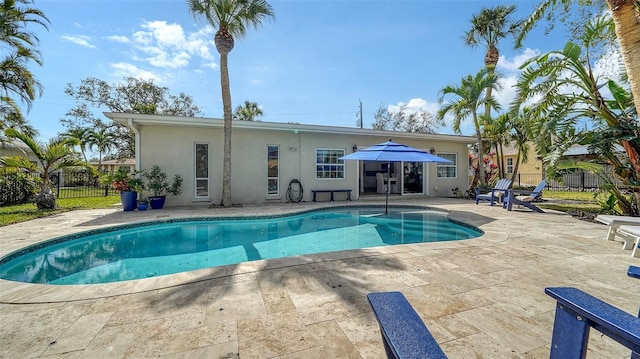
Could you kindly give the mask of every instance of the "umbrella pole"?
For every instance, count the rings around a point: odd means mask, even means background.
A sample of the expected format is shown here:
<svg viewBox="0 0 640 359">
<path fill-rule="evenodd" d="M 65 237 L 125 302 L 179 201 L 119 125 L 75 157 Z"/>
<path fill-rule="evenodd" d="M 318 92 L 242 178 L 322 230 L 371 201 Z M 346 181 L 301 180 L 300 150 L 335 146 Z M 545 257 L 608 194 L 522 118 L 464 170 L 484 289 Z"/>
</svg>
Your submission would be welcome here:
<svg viewBox="0 0 640 359">
<path fill-rule="evenodd" d="M 386 190 L 385 209 L 385 214 L 388 214 L 388 204 L 390 189 L 391 178 L 390 175 L 390 170 L 391 162 L 388 163 L 387 172 L 387 183 Z"/>
</svg>

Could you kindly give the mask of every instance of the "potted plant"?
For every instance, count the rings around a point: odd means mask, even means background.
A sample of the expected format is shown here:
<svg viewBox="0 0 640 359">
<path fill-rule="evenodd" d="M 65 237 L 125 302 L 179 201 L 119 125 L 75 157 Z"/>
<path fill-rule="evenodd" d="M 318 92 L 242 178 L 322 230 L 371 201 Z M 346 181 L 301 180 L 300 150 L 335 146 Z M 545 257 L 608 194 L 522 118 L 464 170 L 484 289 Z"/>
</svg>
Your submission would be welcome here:
<svg viewBox="0 0 640 359">
<path fill-rule="evenodd" d="M 167 174 L 161 170 L 159 165 L 152 166 L 150 171 L 143 171 L 142 176 L 147 180 L 146 187 L 152 194 L 149 198 L 149 203 L 152 209 L 159 209 L 163 208 L 166 197 L 167 194 L 178 195 L 182 192 L 182 186 L 183 180 L 180 175 L 174 175 L 173 180 L 170 184 Z"/>
<path fill-rule="evenodd" d="M 149 202 L 146 198 L 142 198 L 137 201 L 137 206 L 138 210 L 142 211 L 147 210 L 149 203 Z"/>
<path fill-rule="evenodd" d="M 144 184 L 141 178 L 139 178 L 139 172 L 129 173 L 126 168 L 120 167 L 115 171 L 108 174 L 102 179 L 102 183 L 109 183 L 115 191 L 120 193 L 121 201 L 124 211 L 133 211 L 137 206 L 137 194 L 144 189 Z"/>
</svg>

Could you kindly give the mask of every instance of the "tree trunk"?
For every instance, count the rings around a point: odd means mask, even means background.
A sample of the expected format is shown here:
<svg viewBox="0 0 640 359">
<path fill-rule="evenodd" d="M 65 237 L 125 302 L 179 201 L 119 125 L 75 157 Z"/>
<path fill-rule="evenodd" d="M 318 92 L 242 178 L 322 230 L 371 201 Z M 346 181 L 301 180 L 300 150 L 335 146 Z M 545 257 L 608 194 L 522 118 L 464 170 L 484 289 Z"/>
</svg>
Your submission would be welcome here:
<svg viewBox="0 0 640 359">
<path fill-rule="evenodd" d="M 220 52 L 221 91 L 222 95 L 224 119 L 224 149 L 223 172 L 223 181 L 222 200 L 221 205 L 225 207 L 229 207 L 233 204 L 232 200 L 231 183 L 231 149 L 232 127 L 232 109 L 230 89 L 228 67 L 228 52 Z"/>
<path fill-rule="evenodd" d="M 511 180 L 512 182 L 512 188 L 516 182 L 517 176 L 519 169 L 520 160 L 521 156 L 521 152 L 519 148 L 517 154 L 517 155 L 514 167 L 514 169 Z"/>
<path fill-rule="evenodd" d="M 615 24 L 615 29 L 617 38 L 620 44 L 622 58 L 626 68 L 637 113 L 640 114 L 640 25 L 639 21 L 640 15 L 635 8 L 633 0 L 607 0 L 607 4 L 612 11 L 613 20 Z"/>
<path fill-rule="evenodd" d="M 474 117 L 474 121 L 476 129 L 476 135 L 478 143 L 478 160 L 479 178 L 481 187 L 486 187 L 485 174 L 485 168 L 483 158 L 484 160 L 484 152 L 482 140 L 480 124 L 476 114 L 474 111 L 473 115 Z"/>
</svg>

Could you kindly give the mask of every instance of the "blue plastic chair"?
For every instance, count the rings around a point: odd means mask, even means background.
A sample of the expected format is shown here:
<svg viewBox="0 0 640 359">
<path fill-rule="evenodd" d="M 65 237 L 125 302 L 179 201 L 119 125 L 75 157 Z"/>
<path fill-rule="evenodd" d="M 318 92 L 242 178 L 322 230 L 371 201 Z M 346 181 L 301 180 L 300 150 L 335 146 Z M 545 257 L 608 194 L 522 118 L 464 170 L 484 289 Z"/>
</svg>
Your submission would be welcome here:
<svg viewBox="0 0 640 359">
<path fill-rule="evenodd" d="M 499 180 L 493 188 L 475 188 L 475 200 L 477 205 L 480 200 L 484 200 L 489 201 L 491 206 L 493 206 L 495 202 L 500 202 L 506 195 L 510 187 L 511 187 L 512 181 L 509 179 L 504 178 Z"/>
<path fill-rule="evenodd" d="M 519 190 L 509 190 L 508 195 L 506 201 L 506 206 L 507 210 L 511 211 L 513 204 L 521 205 L 539 213 L 544 213 L 541 209 L 534 205 L 533 202 L 541 197 L 543 189 L 546 185 L 546 181 L 542 180 L 536 187 L 533 191 Z"/>
</svg>

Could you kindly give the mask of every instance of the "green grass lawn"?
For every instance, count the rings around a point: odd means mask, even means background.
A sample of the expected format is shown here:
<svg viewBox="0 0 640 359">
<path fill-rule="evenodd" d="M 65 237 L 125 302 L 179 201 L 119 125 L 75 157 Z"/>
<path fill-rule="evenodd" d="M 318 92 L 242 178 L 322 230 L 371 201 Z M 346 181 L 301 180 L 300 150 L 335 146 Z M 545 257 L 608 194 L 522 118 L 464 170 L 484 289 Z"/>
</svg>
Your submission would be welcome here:
<svg viewBox="0 0 640 359">
<path fill-rule="evenodd" d="M 593 213 L 598 213 L 602 210 L 599 201 L 603 201 L 608 194 L 604 194 L 595 192 L 581 192 L 563 191 L 543 190 L 543 199 L 551 200 L 552 201 L 536 204 L 542 208 L 551 209 L 566 212 L 577 212 L 577 211 Z"/>
<path fill-rule="evenodd" d="M 112 196 L 72 198 L 57 199 L 57 203 L 59 208 L 55 210 L 45 211 L 38 211 L 36 205 L 32 203 L 17 205 L 0 207 L 0 226 L 4 226 L 37 218 L 44 217 L 76 209 L 87 209 L 110 208 L 115 204 L 120 204 L 120 199 L 119 195 L 110 195 Z"/>
</svg>

